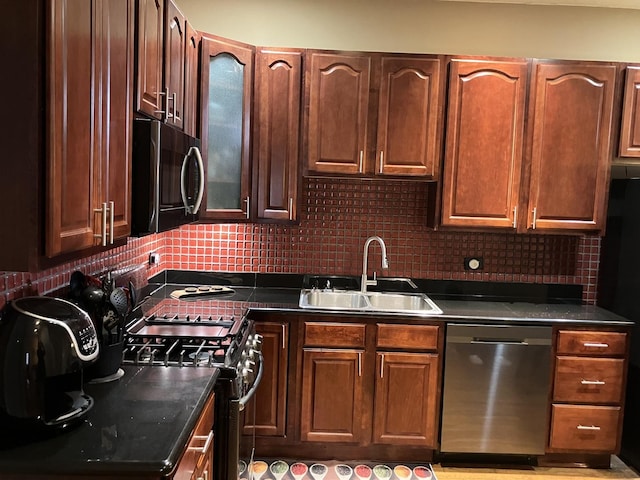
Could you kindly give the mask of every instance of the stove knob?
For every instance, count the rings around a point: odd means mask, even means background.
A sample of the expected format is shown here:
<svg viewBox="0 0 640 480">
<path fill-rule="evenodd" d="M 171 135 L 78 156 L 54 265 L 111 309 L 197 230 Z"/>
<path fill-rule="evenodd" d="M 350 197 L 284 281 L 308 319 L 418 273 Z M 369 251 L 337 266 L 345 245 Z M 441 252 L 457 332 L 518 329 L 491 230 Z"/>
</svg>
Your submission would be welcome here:
<svg viewBox="0 0 640 480">
<path fill-rule="evenodd" d="M 263 336 L 259 334 L 255 334 L 255 335 L 253 339 L 253 348 L 257 351 L 261 351 Z"/>
<path fill-rule="evenodd" d="M 254 371 L 252 370 L 256 363 L 252 360 L 251 359 L 247 359 L 244 363 L 244 368 L 251 369 L 249 370 Z"/>
</svg>

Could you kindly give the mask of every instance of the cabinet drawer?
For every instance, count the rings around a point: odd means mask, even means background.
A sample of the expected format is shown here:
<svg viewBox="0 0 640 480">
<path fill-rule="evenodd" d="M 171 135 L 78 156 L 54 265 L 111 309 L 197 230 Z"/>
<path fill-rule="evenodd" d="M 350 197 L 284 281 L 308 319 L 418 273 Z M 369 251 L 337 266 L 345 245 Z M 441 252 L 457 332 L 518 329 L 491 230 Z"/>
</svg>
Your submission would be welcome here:
<svg viewBox="0 0 640 480">
<path fill-rule="evenodd" d="M 437 350 L 438 342 L 438 326 L 428 325 L 410 325 L 388 324 L 377 324 L 377 347 L 419 350 Z"/>
<path fill-rule="evenodd" d="M 601 452 L 615 452 L 617 448 L 620 407 L 561 405 L 553 404 L 552 409 L 550 444 L 551 449 L 573 450 Z"/>
<path fill-rule="evenodd" d="M 558 332 L 557 347 L 557 354 L 586 354 L 594 356 L 603 356 L 624 355 L 626 351 L 627 334 L 618 332 L 592 331 L 574 331 L 562 330 Z"/>
<path fill-rule="evenodd" d="M 304 340 L 305 346 L 328 347 L 339 347 L 364 348 L 365 344 L 365 324 L 342 323 L 305 322 L 305 333 Z"/>
<path fill-rule="evenodd" d="M 556 363 L 553 401 L 592 403 L 619 403 L 622 399 L 622 392 L 624 368 L 624 360 L 611 358 L 591 358 L 566 356 L 568 357 L 556 357 Z"/>
</svg>

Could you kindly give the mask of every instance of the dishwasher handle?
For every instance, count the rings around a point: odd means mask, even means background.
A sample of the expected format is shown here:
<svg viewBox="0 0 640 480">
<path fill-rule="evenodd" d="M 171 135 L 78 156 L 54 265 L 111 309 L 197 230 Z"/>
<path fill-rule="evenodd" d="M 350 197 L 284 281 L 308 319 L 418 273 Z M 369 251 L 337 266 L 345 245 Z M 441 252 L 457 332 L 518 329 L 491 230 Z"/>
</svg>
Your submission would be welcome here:
<svg viewBox="0 0 640 480">
<path fill-rule="evenodd" d="M 472 339 L 467 343 L 474 344 L 484 344 L 499 345 L 503 344 L 512 345 L 523 345 L 525 346 L 530 344 L 526 339 L 506 339 L 486 338 L 482 338 L 476 337 Z"/>
</svg>

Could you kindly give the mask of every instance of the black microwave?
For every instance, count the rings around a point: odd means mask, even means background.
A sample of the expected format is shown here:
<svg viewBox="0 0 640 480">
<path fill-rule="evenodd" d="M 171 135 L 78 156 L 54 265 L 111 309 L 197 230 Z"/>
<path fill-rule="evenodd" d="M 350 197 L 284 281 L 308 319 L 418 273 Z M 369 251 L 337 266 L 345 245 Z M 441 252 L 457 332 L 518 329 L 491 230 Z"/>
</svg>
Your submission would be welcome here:
<svg viewBox="0 0 640 480">
<path fill-rule="evenodd" d="M 170 230 L 197 220 L 204 191 L 204 167 L 200 150 L 200 141 L 173 127 L 156 120 L 136 119 L 133 127 L 132 190 L 132 235 L 138 236 Z"/>
</svg>

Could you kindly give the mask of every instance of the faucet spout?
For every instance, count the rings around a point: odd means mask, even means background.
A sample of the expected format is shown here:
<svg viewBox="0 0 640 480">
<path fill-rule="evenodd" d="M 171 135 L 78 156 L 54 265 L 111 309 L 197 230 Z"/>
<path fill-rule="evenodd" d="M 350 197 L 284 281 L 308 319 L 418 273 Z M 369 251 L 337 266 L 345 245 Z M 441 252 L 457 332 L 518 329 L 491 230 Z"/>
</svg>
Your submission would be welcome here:
<svg viewBox="0 0 640 480">
<path fill-rule="evenodd" d="M 379 243 L 381 248 L 382 254 L 382 265 L 381 265 L 383 269 L 388 269 L 389 267 L 386 250 L 386 246 L 382 238 L 376 235 L 368 238 L 365 242 L 363 252 L 363 266 L 361 280 L 361 292 L 366 294 L 367 290 L 367 286 L 371 285 L 372 286 L 377 284 L 377 279 L 376 281 L 374 273 L 374 280 L 368 280 L 367 276 L 368 254 L 368 250 L 371 243 L 375 241 Z"/>
</svg>

